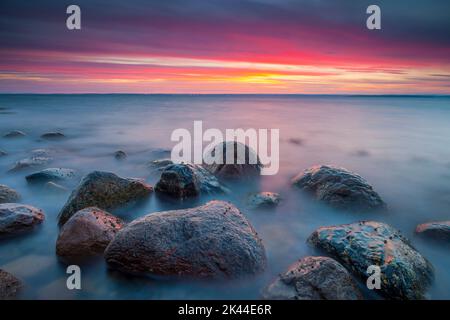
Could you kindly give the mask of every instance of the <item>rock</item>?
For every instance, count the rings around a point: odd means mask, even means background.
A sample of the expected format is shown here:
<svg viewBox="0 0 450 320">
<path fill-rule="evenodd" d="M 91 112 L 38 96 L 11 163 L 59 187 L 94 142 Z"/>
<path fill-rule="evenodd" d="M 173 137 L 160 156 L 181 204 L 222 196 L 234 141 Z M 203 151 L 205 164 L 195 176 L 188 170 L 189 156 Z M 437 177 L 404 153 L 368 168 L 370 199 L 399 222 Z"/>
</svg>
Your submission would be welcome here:
<svg viewBox="0 0 450 320">
<path fill-rule="evenodd" d="M 118 218 L 113 216 L 106 212 L 94 207 L 89 207 L 76 212 L 63 226 L 60 231 L 56 244 L 56 252 L 59 256 L 66 257 L 79 257 L 92 256 L 97 254 L 101 254 L 114 237 L 117 232 L 123 227 L 123 222 Z"/>
<path fill-rule="evenodd" d="M 257 154 L 250 148 L 246 145 L 235 141 L 229 141 L 227 142 L 222 142 L 210 150 L 205 152 L 204 163 L 204 167 L 219 178 L 235 180 L 235 179 L 248 178 L 259 176 L 262 168 L 263 167 Z M 234 150 L 233 164 L 226 164 L 226 155 L 227 149 Z M 214 163 L 214 159 L 219 160 L 223 164 Z"/>
<path fill-rule="evenodd" d="M 148 196 L 152 191 L 152 187 L 137 179 L 122 178 L 112 173 L 108 172 L 94 171 L 84 177 L 78 186 L 72 193 L 59 214 L 59 225 L 63 225 L 73 214 L 82 209 L 89 207 L 97 207 L 104 210 L 110 210 L 144 198 Z"/>
<path fill-rule="evenodd" d="M 57 132 L 48 132 L 41 135 L 41 138 L 49 140 L 54 140 L 61 139 L 66 137 L 63 133 Z"/>
<path fill-rule="evenodd" d="M 155 190 L 162 193 L 175 197 L 181 198 L 192 197 L 202 194 L 210 194 L 227 192 L 226 188 L 221 185 L 215 176 L 214 176 L 208 171 L 200 166 L 191 164 L 172 164 L 165 167 L 161 175 L 160 179 L 155 186 Z"/>
<path fill-rule="evenodd" d="M 236 207 L 229 203 L 221 201 L 210 201 L 204 205 L 195 208 L 153 213 L 133 221 L 118 232 L 116 236 L 105 251 L 105 259 L 110 266 L 123 272 L 161 276 L 216 277 L 238 277 L 246 275 L 253 275 L 263 271 L 266 265 L 265 250 L 261 240 L 246 218 Z"/>
<path fill-rule="evenodd" d="M 8 300 L 15 299 L 17 296 L 22 287 L 23 286 L 21 281 L 17 278 L 11 274 L 5 271 L 0 269 L 0 300 Z"/>
<path fill-rule="evenodd" d="M 8 153 L 5 151 L 0 149 L 0 156 L 6 156 Z"/>
<path fill-rule="evenodd" d="M 60 185 L 51 181 L 50 181 L 46 183 L 45 182 L 44 189 L 45 190 L 48 192 L 56 194 L 63 194 L 68 192 L 69 190 L 63 186 Z"/>
<path fill-rule="evenodd" d="M 49 157 L 54 153 L 53 150 L 41 148 L 37 149 L 35 149 L 31 151 L 31 155 L 35 157 Z"/>
<path fill-rule="evenodd" d="M 363 297 L 355 282 L 347 270 L 339 263 L 331 258 L 318 256 L 316 257 L 309 256 L 302 259 L 291 265 L 285 273 L 278 276 L 263 292 L 263 298 L 273 300 L 361 300 Z"/>
<path fill-rule="evenodd" d="M 29 231 L 39 224 L 43 222 L 45 216 L 44 215 L 43 211 L 32 206 L 14 203 L 4 203 L 0 205 L 0 237 L 8 236 L 17 234 Z"/>
<path fill-rule="evenodd" d="M 9 138 L 16 138 L 25 136 L 27 135 L 23 132 L 18 130 L 14 130 L 12 131 L 11 131 L 3 135 L 5 136 L 2 137 Z"/>
<path fill-rule="evenodd" d="M 40 167 L 44 166 L 50 163 L 53 159 L 48 157 L 34 156 L 27 158 L 17 161 L 13 167 L 8 171 L 13 171 L 11 172 L 18 171 L 24 169 L 26 169 Z"/>
<path fill-rule="evenodd" d="M 350 172 L 345 169 L 322 165 L 313 167 L 300 174 L 292 179 L 292 184 L 300 189 L 313 195 L 315 199 L 323 202 L 337 209 L 353 211 L 365 211 L 382 210 L 386 208 L 385 204 L 377 193 L 373 189 L 366 180 L 354 173 Z"/>
<path fill-rule="evenodd" d="M 148 167 L 149 168 L 153 170 L 163 171 L 166 167 L 174 163 L 169 159 L 159 159 L 157 160 L 150 161 L 147 165 Z"/>
<path fill-rule="evenodd" d="M 416 229 L 416 233 L 424 236 L 438 240 L 441 240 L 449 242 L 450 240 L 450 221 L 440 221 L 438 222 L 430 222 L 418 225 Z"/>
<path fill-rule="evenodd" d="M 361 222 L 327 227 L 322 227 L 313 232 L 307 241 L 339 260 L 347 268 L 366 281 L 368 277 L 367 268 L 372 265 L 379 266 L 381 270 L 381 289 L 377 290 L 388 299 L 423 299 L 427 288 L 432 282 L 434 271 L 430 263 L 417 251 L 412 247 L 399 231 L 386 224 L 372 221 L 365 221 Z"/>
<path fill-rule="evenodd" d="M 17 202 L 21 197 L 19 193 L 13 189 L 12 189 L 5 185 L 1 185 L 0 183 L 0 204 L 3 203 L 8 203 Z"/>
<path fill-rule="evenodd" d="M 288 139 L 288 142 L 295 145 L 299 146 L 303 145 L 303 139 L 297 138 L 292 138 Z"/>
<path fill-rule="evenodd" d="M 272 208 L 277 206 L 281 200 L 281 196 L 277 193 L 269 192 L 260 192 L 258 193 L 254 193 L 249 196 L 247 200 L 247 205 L 252 208 L 254 209 L 265 208 Z"/>
<path fill-rule="evenodd" d="M 38 172 L 30 174 L 25 177 L 28 182 L 33 183 L 45 183 L 51 181 L 65 180 L 75 178 L 76 174 L 75 170 L 63 168 L 48 168 Z"/>
<path fill-rule="evenodd" d="M 127 156 L 127 155 L 124 151 L 120 150 L 119 150 L 115 152 L 114 155 L 115 159 L 120 160 L 122 160 L 126 158 Z"/>
</svg>

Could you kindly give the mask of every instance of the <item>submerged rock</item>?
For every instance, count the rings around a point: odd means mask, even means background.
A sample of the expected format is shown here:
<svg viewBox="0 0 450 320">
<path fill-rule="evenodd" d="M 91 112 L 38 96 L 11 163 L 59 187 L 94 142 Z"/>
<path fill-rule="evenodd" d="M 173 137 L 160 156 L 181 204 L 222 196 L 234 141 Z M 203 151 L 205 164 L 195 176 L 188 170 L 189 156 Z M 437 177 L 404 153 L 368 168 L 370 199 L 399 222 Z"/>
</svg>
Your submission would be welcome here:
<svg viewBox="0 0 450 320">
<path fill-rule="evenodd" d="M 68 192 L 69 190 L 63 186 L 60 185 L 51 181 L 50 181 L 46 183 L 45 182 L 44 189 L 45 191 L 56 194 L 63 194 Z"/>
<path fill-rule="evenodd" d="M 10 203 L 17 202 L 21 197 L 19 193 L 15 190 L 5 185 L 0 184 L 0 204 L 3 203 Z"/>
<path fill-rule="evenodd" d="M 277 193 L 269 192 L 260 192 L 258 193 L 254 193 L 249 196 L 247 200 L 247 205 L 251 208 L 255 209 L 264 208 L 272 208 L 277 206 L 281 200 L 281 196 Z"/>
<path fill-rule="evenodd" d="M 3 135 L 5 136 L 2 137 L 9 138 L 14 138 L 23 137 L 27 135 L 23 132 L 19 130 L 14 130 L 12 131 L 11 131 Z"/>
<path fill-rule="evenodd" d="M 17 278 L 11 274 L 5 271 L 0 269 L 0 300 L 8 300 L 15 299 L 23 286 L 21 281 Z"/>
<path fill-rule="evenodd" d="M 138 179 L 122 178 L 112 173 L 108 172 L 94 171 L 84 177 L 78 186 L 72 193 L 59 214 L 59 225 L 63 225 L 70 217 L 78 211 L 87 207 L 97 207 L 104 210 L 110 210 L 134 201 L 142 199 L 148 196 L 152 192 L 152 187 Z"/>
<path fill-rule="evenodd" d="M 377 192 L 375 192 L 365 179 L 354 173 L 347 171 L 346 169 L 323 165 L 313 167 L 300 174 L 292 179 L 292 184 L 296 187 L 304 191 L 312 194 L 316 200 L 321 201 L 337 209 L 356 211 L 362 211 L 381 210 L 387 207 Z"/>
<path fill-rule="evenodd" d="M 315 257 L 310 256 L 301 259 L 289 267 L 285 273 L 278 276 L 263 292 L 263 298 L 273 300 L 361 300 L 363 297 L 355 282 L 347 270 L 338 262 L 330 258 L 317 256 Z"/>
<path fill-rule="evenodd" d="M 61 168 L 48 168 L 35 173 L 26 176 L 26 180 L 31 183 L 43 183 L 51 181 L 65 180 L 74 178 L 76 175 L 76 171 L 71 169 Z"/>
<path fill-rule="evenodd" d="M 49 140 L 54 140 L 61 139 L 66 137 L 63 133 L 57 132 L 48 132 L 41 135 L 41 138 Z"/>
<path fill-rule="evenodd" d="M 17 161 L 15 164 L 9 171 L 18 171 L 24 169 L 35 168 L 44 166 L 50 163 L 53 159 L 49 157 L 36 156 L 32 156 L 32 157 L 27 158 Z"/>
<path fill-rule="evenodd" d="M 157 159 L 159 160 L 155 160 L 151 161 L 147 164 L 148 168 L 152 170 L 163 171 L 165 168 L 173 163 L 171 159 Z"/>
<path fill-rule="evenodd" d="M 448 242 L 450 245 L 450 221 L 440 221 L 436 222 L 430 222 L 418 225 L 416 228 L 416 233 L 423 236 L 435 239 L 436 240 L 442 240 Z"/>
<path fill-rule="evenodd" d="M 212 277 L 237 277 L 259 273 L 265 269 L 266 261 L 265 250 L 261 240 L 251 225 L 245 217 L 236 207 L 229 203 L 221 201 L 210 201 L 204 205 L 195 208 L 153 213 L 133 221 L 118 232 L 116 236 L 105 251 L 105 258 L 110 266 L 121 271 L 130 273 L 166 276 Z"/>
<path fill-rule="evenodd" d="M 123 227 L 123 223 L 121 219 L 113 216 L 106 212 L 94 207 L 89 207 L 75 213 L 63 226 L 60 231 L 56 244 L 56 251 L 58 255 L 66 258 L 91 256 L 102 253 L 118 231 Z"/>
<path fill-rule="evenodd" d="M 8 153 L 5 151 L 1 149 L 0 150 L 0 158 L 2 156 L 6 156 Z"/>
<path fill-rule="evenodd" d="M 126 158 L 127 156 L 127 155 L 124 151 L 120 150 L 119 150 L 115 152 L 114 155 L 115 159 L 120 160 L 122 160 Z"/>
<path fill-rule="evenodd" d="M 29 231 L 39 224 L 42 223 L 45 217 L 43 211 L 32 206 L 14 203 L 4 203 L 0 205 L 0 237 L 9 236 L 19 234 L 24 232 Z"/>
<path fill-rule="evenodd" d="M 205 194 L 222 193 L 227 191 L 226 188 L 221 185 L 215 176 L 214 176 L 208 171 L 200 166 L 191 164 L 172 164 L 166 166 L 161 174 L 160 179 L 155 186 L 155 190 L 168 195 L 180 198 L 184 198 L 197 196 L 201 194 Z"/>
<path fill-rule="evenodd" d="M 383 223 L 368 221 L 355 223 L 319 228 L 309 237 L 308 242 L 326 252 L 337 259 L 347 268 L 366 281 L 368 277 L 367 268 L 372 265 L 379 266 L 381 270 L 381 286 L 380 293 L 388 299 L 423 299 L 427 288 L 432 282 L 434 271 L 430 263 L 417 251 L 412 247 L 399 231 Z"/>
<path fill-rule="evenodd" d="M 229 141 L 227 142 L 223 142 L 206 152 L 203 166 L 209 171 L 218 177 L 224 179 L 232 179 L 230 180 L 245 178 L 251 178 L 259 176 L 262 168 L 263 167 L 257 154 L 248 146 L 235 141 Z M 234 149 L 233 163 L 227 163 L 226 160 L 227 149 L 231 153 Z M 214 159 L 219 160 L 223 163 L 221 164 L 214 163 Z"/>
</svg>

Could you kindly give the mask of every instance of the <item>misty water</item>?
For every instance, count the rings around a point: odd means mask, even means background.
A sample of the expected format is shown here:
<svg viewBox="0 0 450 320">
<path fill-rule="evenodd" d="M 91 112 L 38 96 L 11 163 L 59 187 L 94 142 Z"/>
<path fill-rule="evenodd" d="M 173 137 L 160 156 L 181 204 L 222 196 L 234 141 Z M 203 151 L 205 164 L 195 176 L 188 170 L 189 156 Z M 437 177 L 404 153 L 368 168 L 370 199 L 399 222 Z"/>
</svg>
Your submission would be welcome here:
<svg viewBox="0 0 450 320">
<path fill-rule="evenodd" d="M 450 219 L 450 97 L 257 96 L 131 95 L 0 95 L 0 134 L 16 129 L 26 132 L 28 136 L 15 139 L 0 138 L 0 148 L 9 154 L 0 158 L 0 184 L 5 184 L 21 192 L 22 202 L 45 210 L 46 221 L 31 233 L 0 241 L 0 267 L 22 279 L 26 285 L 19 298 L 32 299 L 257 299 L 263 287 L 300 257 L 321 254 L 306 244 L 305 240 L 316 227 L 371 219 L 388 223 L 399 229 L 435 267 L 435 280 L 427 295 L 434 299 L 450 299 L 450 257 L 448 246 L 424 240 L 414 235 L 416 225 L 424 222 Z M 82 290 L 69 291 L 66 287 L 66 265 L 55 256 L 55 244 L 58 232 L 57 215 L 70 194 L 49 194 L 41 188 L 28 185 L 25 176 L 36 169 L 8 172 L 16 161 L 28 157 L 34 149 L 51 149 L 53 161 L 48 167 L 62 167 L 75 169 L 82 175 L 94 170 L 110 171 L 122 176 L 143 178 L 153 186 L 158 179 L 158 173 L 149 169 L 147 164 L 150 160 L 168 157 L 167 151 L 174 146 L 169 137 L 174 129 L 181 128 L 192 130 L 194 120 L 202 120 L 204 128 L 256 128 L 278 128 L 280 132 L 280 172 L 274 176 L 264 176 L 253 184 L 228 185 L 233 192 L 227 196 L 203 197 L 185 202 L 170 201 L 153 195 L 146 201 L 136 206 L 112 211 L 126 221 L 157 211 L 196 206 L 213 198 L 231 201 L 246 215 L 262 239 L 267 252 L 268 266 L 264 273 L 254 277 L 235 280 L 205 280 L 155 279 L 143 277 L 131 277 L 108 269 L 101 256 L 82 263 Z M 334 210 L 314 202 L 290 187 L 289 180 L 301 171 L 315 164 L 333 164 L 358 173 L 368 180 L 389 206 L 388 213 L 355 214 Z M 245 205 L 246 195 L 253 191 L 269 191 L 281 193 L 283 200 L 276 209 L 267 211 L 251 211 Z M 61 131 L 68 137 L 60 141 L 40 140 L 40 135 L 49 131 Z M 112 154 L 120 149 L 126 151 L 128 157 L 120 162 Z M 64 186 L 74 189 L 76 182 L 67 182 Z M 378 298 L 366 290 L 367 298 Z"/>
</svg>

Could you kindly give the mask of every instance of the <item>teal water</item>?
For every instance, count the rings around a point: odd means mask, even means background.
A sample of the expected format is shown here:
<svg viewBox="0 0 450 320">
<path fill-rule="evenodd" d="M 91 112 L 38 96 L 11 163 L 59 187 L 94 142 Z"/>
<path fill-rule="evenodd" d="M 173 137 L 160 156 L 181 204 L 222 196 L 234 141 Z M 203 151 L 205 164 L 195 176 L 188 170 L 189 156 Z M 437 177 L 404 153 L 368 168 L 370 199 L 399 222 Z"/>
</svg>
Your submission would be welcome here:
<svg viewBox="0 0 450 320">
<path fill-rule="evenodd" d="M 47 219 L 43 225 L 28 235 L 2 241 L 0 245 L 0 267 L 22 278 L 26 284 L 21 299 L 238 299 L 242 298 L 257 299 L 262 288 L 297 259 L 317 252 L 305 244 L 305 240 L 314 229 L 321 226 L 371 219 L 389 223 L 400 230 L 435 267 L 436 279 L 429 291 L 429 298 L 450 300 L 450 256 L 447 247 L 421 240 L 414 235 L 415 225 L 430 220 L 450 220 L 450 97 L 401 97 L 240 95 L 236 96 L 216 95 L 0 95 L 0 135 L 13 129 L 27 132 L 27 137 L 11 140 L 0 137 L 0 148 L 9 154 L 0 158 L 0 182 L 16 189 L 22 194 L 22 202 L 44 209 Z M 232 202 L 244 212 L 262 238 L 268 254 L 268 270 L 257 277 L 235 281 L 186 281 L 129 277 L 108 270 L 101 257 L 82 264 L 82 291 L 70 291 L 66 289 L 65 265 L 55 257 L 55 243 L 58 231 L 56 216 L 69 195 L 48 195 L 42 190 L 27 185 L 24 176 L 35 170 L 7 173 L 16 160 L 28 157 L 33 149 L 48 148 L 54 152 L 54 160 L 49 166 L 73 168 L 84 174 L 94 170 L 111 171 L 123 176 L 144 178 L 153 185 L 159 177 L 145 166 L 149 160 L 168 156 L 163 151 L 175 145 L 170 140 L 171 131 L 178 128 L 192 129 L 194 120 L 202 120 L 204 128 L 232 129 L 237 128 L 276 128 L 280 130 L 280 171 L 276 176 L 264 176 L 258 184 L 233 186 L 231 195 L 218 197 Z M 389 206 L 389 213 L 359 215 L 336 211 L 313 203 L 290 188 L 288 179 L 314 164 L 333 164 L 357 172 L 370 182 Z M 139 207 L 115 212 L 127 221 L 151 212 L 197 205 L 210 200 L 206 197 L 182 203 L 166 203 L 153 196 Z M 279 192 L 284 200 L 278 208 L 271 212 L 248 211 L 244 204 L 246 193 L 257 190 Z M 39 138 L 42 133 L 55 130 L 63 132 L 68 138 L 62 141 L 46 141 Z M 119 149 L 126 151 L 129 157 L 124 161 L 116 161 L 112 154 Z M 300 144 L 292 144 L 289 139 L 300 139 Z M 369 298 L 377 297 L 367 293 Z"/>
</svg>

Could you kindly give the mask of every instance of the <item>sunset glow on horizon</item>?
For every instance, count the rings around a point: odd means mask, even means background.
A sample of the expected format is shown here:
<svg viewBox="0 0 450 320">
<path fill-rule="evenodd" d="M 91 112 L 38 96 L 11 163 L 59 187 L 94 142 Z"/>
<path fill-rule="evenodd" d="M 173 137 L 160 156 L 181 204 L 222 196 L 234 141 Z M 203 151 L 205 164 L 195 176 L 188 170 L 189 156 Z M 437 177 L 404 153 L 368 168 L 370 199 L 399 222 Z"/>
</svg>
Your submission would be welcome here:
<svg viewBox="0 0 450 320">
<path fill-rule="evenodd" d="M 43 0 L 38 4 L 21 1 L 6 1 L 1 3 L 0 92 L 63 93 L 283 93 L 324 94 L 450 94 L 450 53 L 448 12 L 449 4 L 444 1 L 434 1 L 442 6 L 416 7 L 404 6 L 405 2 L 378 1 L 383 10 L 383 29 L 374 31 L 365 28 L 367 1 L 318 2 L 310 1 L 172 1 L 168 3 L 143 1 L 96 3 L 85 1 L 77 1 L 82 10 L 82 30 L 70 31 L 65 28 L 65 5 Z"/>
</svg>

